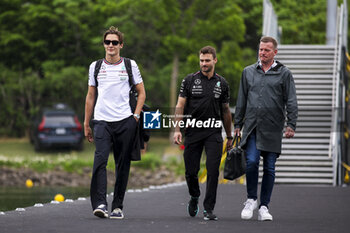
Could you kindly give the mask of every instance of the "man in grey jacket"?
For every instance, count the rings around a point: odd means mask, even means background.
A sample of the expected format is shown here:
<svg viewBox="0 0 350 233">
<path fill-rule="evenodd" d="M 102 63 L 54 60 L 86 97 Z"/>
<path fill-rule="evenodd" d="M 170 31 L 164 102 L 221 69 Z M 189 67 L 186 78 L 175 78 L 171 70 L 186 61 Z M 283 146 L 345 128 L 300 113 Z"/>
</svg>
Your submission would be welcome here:
<svg viewBox="0 0 350 233">
<path fill-rule="evenodd" d="M 277 52 L 277 41 L 271 37 L 262 37 L 260 41 L 259 50 L 259 61 L 255 64 L 249 66 L 244 69 L 242 73 L 235 114 L 235 127 L 234 134 L 240 136 L 240 132 L 243 126 L 241 146 L 246 151 L 247 165 L 246 175 L 247 191 L 247 200 L 244 204 L 245 206 L 241 213 L 241 219 L 251 219 L 253 215 L 253 211 L 258 207 L 257 196 L 257 191 L 259 172 L 258 172 L 260 157 L 263 157 L 263 175 L 261 187 L 259 211 L 258 216 L 258 220 L 265 221 L 274 219 L 269 212 L 268 208 L 274 184 L 275 176 L 275 163 L 281 152 L 281 147 L 285 120 L 287 115 L 287 123 L 285 131 L 285 137 L 290 138 L 294 136 L 298 112 L 296 93 L 295 86 L 292 74 L 288 68 L 274 59 Z"/>
</svg>

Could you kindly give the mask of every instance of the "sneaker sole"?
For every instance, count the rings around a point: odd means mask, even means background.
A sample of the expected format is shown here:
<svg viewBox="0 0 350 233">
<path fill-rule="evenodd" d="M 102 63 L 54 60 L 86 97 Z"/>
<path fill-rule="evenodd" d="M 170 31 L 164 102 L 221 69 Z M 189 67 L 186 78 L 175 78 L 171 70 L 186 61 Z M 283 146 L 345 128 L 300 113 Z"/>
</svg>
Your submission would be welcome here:
<svg viewBox="0 0 350 233">
<path fill-rule="evenodd" d="M 94 210 L 93 213 L 95 216 L 102 218 L 108 218 L 108 214 L 106 213 L 101 210 L 97 209 L 98 210 Z"/>
<path fill-rule="evenodd" d="M 197 209 L 195 215 L 191 215 L 189 211 L 189 205 L 187 205 L 187 210 L 188 214 L 192 217 L 196 217 L 198 214 L 199 210 L 199 206 L 197 204 Z"/>
<path fill-rule="evenodd" d="M 120 217 L 116 217 L 110 216 L 110 219 L 123 219 L 124 217 L 125 216 Z"/>
<path fill-rule="evenodd" d="M 264 219 L 260 216 L 258 216 L 258 221 L 271 221 L 274 219 L 272 218 L 264 218 Z"/>
<path fill-rule="evenodd" d="M 204 216 L 204 220 L 207 221 L 212 220 L 217 221 L 219 219 L 217 217 L 213 219 L 212 219 L 205 217 Z"/>
<path fill-rule="evenodd" d="M 252 219 L 253 215 L 251 216 L 242 216 L 241 214 L 241 219 L 246 220 L 248 220 Z"/>
<path fill-rule="evenodd" d="M 249 220 L 252 219 L 252 218 L 254 214 L 254 212 L 257 208 L 257 207 L 256 205 L 253 209 L 252 215 L 248 216 L 243 216 L 241 213 L 241 219 L 245 220 Z"/>
</svg>

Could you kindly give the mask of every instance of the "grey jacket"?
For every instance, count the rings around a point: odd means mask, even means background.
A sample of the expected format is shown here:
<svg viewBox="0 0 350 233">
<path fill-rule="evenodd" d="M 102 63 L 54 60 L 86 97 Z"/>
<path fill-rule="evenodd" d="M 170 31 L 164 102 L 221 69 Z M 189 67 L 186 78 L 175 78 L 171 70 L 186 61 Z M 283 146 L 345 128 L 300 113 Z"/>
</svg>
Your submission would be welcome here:
<svg viewBox="0 0 350 233">
<path fill-rule="evenodd" d="M 287 116 L 287 125 L 294 130 L 296 129 L 296 123 L 298 114 L 298 110 L 295 86 L 293 76 L 289 69 L 277 60 L 277 65 L 264 74 L 258 63 L 248 66 L 243 70 L 241 78 L 235 114 L 235 128 L 243 128 L 242 136 L 241 147 L 244 148 L 248 137 L 253 130 L 256 129 L 256 145 L 258 150 L 279 153 L 280 155 L 284 124 Z"/>
</svg>

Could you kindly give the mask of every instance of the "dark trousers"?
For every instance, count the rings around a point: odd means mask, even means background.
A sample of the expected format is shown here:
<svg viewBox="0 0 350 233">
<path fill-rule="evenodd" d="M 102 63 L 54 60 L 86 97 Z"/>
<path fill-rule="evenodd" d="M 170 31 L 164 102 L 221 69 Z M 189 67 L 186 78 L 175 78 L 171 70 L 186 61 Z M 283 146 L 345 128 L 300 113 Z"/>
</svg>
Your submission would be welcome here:
<svg viewBox="0 0 350 233">
<path fill-rule="evenodd" d="M 137 123 L 133 116 L 117 122 L 94 121 L 94 137 L 96 149 L 95 153 L 90 192 L 92 208 L 95 209 L 101 204 L 107 205 L 106 195 L 107 193 L 107 175 L 106 168 L 111 146 L 112 143 L 115 163 L 115 177 L 114 196 L 112 204 L 112 210 L 116 208 L 123 209 L 123 202 L 128 181 L 130 169 L 130 155 L 135 135 L 136 127 Z"/>
<path fill-rule="evenodd" d="M 258 181 L 259 175 L 259 168 L 260 156 L 264 157 L 263 158 L 263 174 L 261 187 L 260 202 L 259 206 L 263 205 L 267 207 L 270 202 L 271 197 L 275 179 L 275 164 L 278 156 L 277 153 L 271 152 L 261 151 L 256 148 L 256 134 L 255 129 L 249 136 L 247 140 L 246 153 L 246 161 L 247 165 L 246 170 L 247 194 L 247 198 L 256 200 L 257 198 Z"/>
<path fill-rule="evenodd" d="M 194 142 L 189 144 L 185 143 L 184 158 L 185 167 L 186 171 L 185 173 L 187 184 L 189 190 L 189 194 L 193 197 L 200 197 L 200 190 L 198 178 L 198 173 L 200 169 L 200 163 L 203 147 L 205 148 L 206 156 L 207 181 L 205 197 L 203 205 L 206 211 L 211 211 L 215 208 L 218 181 L 220 161 L 221 159 L 223 142 L 221 134 L 215 133 L 199 141 Z"/>
</svg>

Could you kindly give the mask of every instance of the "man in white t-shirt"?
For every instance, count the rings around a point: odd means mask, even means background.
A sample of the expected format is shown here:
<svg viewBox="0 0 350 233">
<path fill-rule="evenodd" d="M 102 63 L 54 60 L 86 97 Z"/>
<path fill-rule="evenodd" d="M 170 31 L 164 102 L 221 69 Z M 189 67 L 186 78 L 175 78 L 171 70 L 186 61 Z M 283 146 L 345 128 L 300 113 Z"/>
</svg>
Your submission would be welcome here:
<svg viewBox="0 0 350 233">
<path fill-rule="evenodd" d="M 120 49 L 123 48 L 123 33 L 113 26 L 104 33 L 103 41 L 105 50 L 105 57 L 103 60 L 96 81 L 94 76 L 96 61 L 90 65 L 89 72 L 88 92 L 86 98 L 84 128 L 86 138 L 90 142 L 95 141 L 96 146 L 90 191 L 93 214 L 104 219 L 108 217 L 108 210 L 106 197 L 107 187 L 107 182 L 106 167 L 112 143 L 116 170 L 116 178 L 111 213 L 109 217 L 115 219 L 120 219 L 124 218 L 123 210 L 123 202 L 127 185 L 130 169 L 131 153 L 134 140 L 136 140 L 136 130 L 140 115 L 146 96 L 143 81 L 137 65 L 135 61 L 131 60 L 131 65 L 133 77 L 133 81 L 138 96 L 135 110 L 132 112 L 129 101 L 130 86 L 128 73 L 124 62 L 124 58 L 120 56 Z M 93 111 L 94 135 L 89 125 Z M 96 95 L 97 99 L 95 104 Z"/>
</svg>

